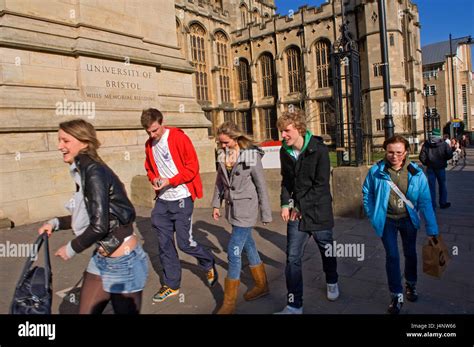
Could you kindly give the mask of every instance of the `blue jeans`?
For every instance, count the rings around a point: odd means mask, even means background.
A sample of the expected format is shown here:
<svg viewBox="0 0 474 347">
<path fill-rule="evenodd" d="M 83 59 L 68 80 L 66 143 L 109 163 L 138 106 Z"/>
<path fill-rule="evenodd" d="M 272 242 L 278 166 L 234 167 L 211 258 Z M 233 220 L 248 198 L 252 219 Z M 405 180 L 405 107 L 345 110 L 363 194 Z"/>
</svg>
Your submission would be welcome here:
<svg viewBox="0 0 474 347">
<path fill-rule="evenodd" d="M 240 274 L 242 266 L 241 256 L 243 251 L 245 251 L 249 261 L 250 266 L 255 266 L 261 264 L 261 260 L 258 253 L 255 242 L 252 236 L 252 227 L 244 227 L 232 226 L 232 232 L 228 247 L 228 259 L 229 265 L 227 277 L 230 279 L 240 279 Z"/>
<path fill-rule="evenodd" d="M 428 180 L 431 197 L 432 203 L 434 210 L 436 207 L 436 180 L 438 181 L 439 191 L 439 202 L 440 206 L 447 204 L 447 197 L 446 176 L 445 169 L 439 169 L 427 168 L 426 172 Z"/>
<path fill-rule="evenodd" d="M 397 220 L 387 218 L 386 221 L 382 237 L 382 241 L 386 252 L 386 269 L 389 288 L 390 292 L 394 294 L 403 293 L 403 289 L 401 279 L 400 261 L 397 238 L 399 230 L 401 236 L 405 261 L 405 280 L 411 284 L 415 284 L 417 280 L 417 264 L 416 241 L 417 231 L 408 217 Z"/>
<path fill-rule="evenodd" d="M 287 259 L 285 272 L 286 276 L 286 282 L 288 293 L 287 304 L 293 307 L 300 308 L 303 304 L 303 287 L 302 264 L 302 258 L 304 253 L 304 249 L 310 236 L 315 240 L 321 253 L 323 269 L 326 276 L 326 282 L 332 284 L 338 282 L 337 265 L 336 257 L 329 257 L 325 255 L 326 250 L 325 245 L 333 243 L 332 229 L 318 231 L 306 232 L 298 230 L 299 221 L 289 221 L 287 225 Z"/>
</svg>

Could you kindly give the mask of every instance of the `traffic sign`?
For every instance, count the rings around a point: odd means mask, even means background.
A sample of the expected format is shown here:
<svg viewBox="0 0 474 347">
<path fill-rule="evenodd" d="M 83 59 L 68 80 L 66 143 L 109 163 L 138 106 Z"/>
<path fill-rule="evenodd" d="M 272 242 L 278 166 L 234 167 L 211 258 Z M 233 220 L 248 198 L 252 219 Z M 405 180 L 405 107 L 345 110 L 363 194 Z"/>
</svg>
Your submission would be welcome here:
<svg viewBox="0 0 474 347">
<path fill-rule="evenodd" d="M 462 120 L 457 118 L 453 119 L 450 121 L 454 123 L 458 123 L 462 122 Z"/>
<path fill-rule="evenodd" d="M 460 128 L 461 123 L 457 122 L 455 122 L 452 124 L 454 128 Z"/>
</svg>

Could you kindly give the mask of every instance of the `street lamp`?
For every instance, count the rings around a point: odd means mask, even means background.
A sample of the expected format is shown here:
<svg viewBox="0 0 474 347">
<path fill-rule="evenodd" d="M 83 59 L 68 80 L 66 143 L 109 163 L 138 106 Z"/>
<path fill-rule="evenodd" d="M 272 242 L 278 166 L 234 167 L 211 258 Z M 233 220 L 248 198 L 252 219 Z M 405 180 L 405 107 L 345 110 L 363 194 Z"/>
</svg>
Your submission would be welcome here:
<svg viewBox="0 0 474 347">
<path fill-rule="evenodd" d="M 304 112 L 308 120 L 310 119 L 306 109 L 308 96 L 307 94 L 306 77 L 306 68 L 304 56 L 307 53 L 305 41 L 304 28 L 302 24 L 297 33 L 298 38 L 299 36 L 301 49 L 300 52 L 300 68 L 298 72 L 300 76 L 300 107 Z M 301 20 L 304 24 L 303 19 L 303 11 L 301 11 Z"/>
<path fill-rule="evenodd" d="M 425 140 L 429 139 L 433 129 L 437 128 L 438 130 L 440 127 L 440 116 L 437 110 L 437 92 L 435 88 L 431 94 L 429 87 L 425 85 L 424 91 L 426 103 L 425 111 L 423 119 Z M 429 98 L 430 94 L 434 96 L 434 113 L 431 112 L 429 105 Z"/>
<path fill-rule="evenodd" d="M 450 125 L 451 123 L 450 130 L 450 137 L 456 137 L 457 133 L 456 129 L 453 129 L 452 123 L 453 124 L 452 120 L 457 118 L 456 113 L 456 99 L 455 84 L 454 63 L 454 58 L 452 44 L 452 36 L 450 33 L 449 38 L 450 51 L 451 65 L 451 73 L 452 87 L 453 107 L 453 116 L 452 114 Z"/>
<path fill-rule="evenodd" d="M 352 165 L 359 166 L 363 164 L 363 151 L 361 119 L 361 111 L 360 60 L 356 42 L 353 40 L 344 17 L 345 13 L 343 0 L 341 0 L 341 14 L 342 23 L 340 27 L 341 36 L 335 41 L 331 55 L 331 63 L 333 84 L 333 90 L 336 120 L 336 142 L 337 160 L 338 166 L 345 165 Z"/>
<path fill-rule="evenodd" d="M 394 126 L 392 114 L 392 110 L 390 86 L 390 79 L 389 64 L 388 55 L 387 36 L 386 23 L 385 4 L 385 0 L 378 0 L 379 24 L 382 61 L 381 64 L 382 68 L 384 100 L 386 113 L 384 119 L 385 139 L 391 138 L 394 134 Z"/>
</svg>

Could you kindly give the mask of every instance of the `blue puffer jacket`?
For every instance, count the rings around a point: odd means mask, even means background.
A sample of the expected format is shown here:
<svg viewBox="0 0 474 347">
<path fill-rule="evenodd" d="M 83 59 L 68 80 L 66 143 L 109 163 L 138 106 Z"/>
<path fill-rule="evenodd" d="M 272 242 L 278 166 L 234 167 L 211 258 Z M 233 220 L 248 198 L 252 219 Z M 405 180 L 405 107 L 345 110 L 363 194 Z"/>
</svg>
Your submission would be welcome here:
<svg viewBox="0 0 474 347">
<path fill-rule="evenodd" d="M 378 236 L 382 237 L 383 232 L 386 220 L 387 210 L 391 188 L 389 184 L 390 176 L 385 170 L 385 161 L 381 160 L 369 170 L 363 186 L 363 199 L 365 211 L 370 221 Z M 408 187 L 406 195 L 407 199 L 414 203 L 415 211 L 406 205 L 409 216 L 416 229 L 420 229 L 420 219 L 418 211 L 422 213 L 426 224 L 426 231 L 429 236 L 434 236 L 438 234 L 438 227 L 431 201 L 431 197 L 427 180 L 424 173 L 419 166 L 414 163 L 410 163 L 407 168 L 408 170 Z"/>
</svg>

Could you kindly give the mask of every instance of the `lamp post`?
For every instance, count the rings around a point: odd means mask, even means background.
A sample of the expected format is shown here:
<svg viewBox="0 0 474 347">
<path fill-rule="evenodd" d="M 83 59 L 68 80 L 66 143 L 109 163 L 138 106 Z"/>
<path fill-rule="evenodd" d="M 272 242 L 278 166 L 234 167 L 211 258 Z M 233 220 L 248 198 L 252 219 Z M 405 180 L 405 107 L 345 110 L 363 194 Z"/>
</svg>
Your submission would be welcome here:
<svg viewBox="0 0 474 347">
<path fill-rule="evenodd" d="M 301 11 L 301 17 L 302 25 L 298 30 L 297 35 L 300 40 L 301 51 L 300 58 L 300 67 L 299 71 L 300 79 L 300 107 L 304 112 L 309 121 L 309 113 L 307 109 L 307 101 L 308 99 L 306 81 L 306 72 L 305 55 L 307 51 L 306 48 L 304 28 L 304 22 L 303 11 Z"/>
<path fill-rule="evenodd" d="M 429 87 L 425 85 L 424 91 L 426 103 L 425 113 L 423 118 L 424 122 L 424 132 L 425 140 L 429 139 L 433 129 L 440 128 L 440 119 L 439 114 L 437 110 L 437 94 L 436 90 L 433 90 L 434 102 L 434 112 L 431 112 L 429 105 L 429 96 L 431 93 Z"/>
<path fill-rule="evenodd" d="M 386 111 L 384 121 L 385 139 L 391 138 L 394 134 L 394 126 L 392 114 L 392 110 L 390 86 L 390 77 L 388 55 L 387 36 L 386 25 L 385 4 L 385 0 L 378 0 L 379 24 L 382 61 L 381 63 L 383 74 L 383 86 L 385 109 Z"/>
<path fill-rule="evenodd" d="M 449 38 L 450 51 L 451 63 L 451 73 L 452 87 L 453 107 L 453 114 L 451 118 L 450 135 L 451 138 L 456 137 L 457 133 L 456 129 L 453 129 L 452 122 L 453 119 L 457 118 L 456 113 L 456 101 L 455 84 L 454 63 L 454 58 L 452 44 L 452 36 L 450 33 Z"/>
<path fill-rule="evenodd" d="M 427 85 L 425 85 L 423 93 L 425 98 L 425 103 L 426 105 L 424 114 L 423 118 L 424 132 L 424 136 L 426 142 L 429 138 L 431 134 L 431 126 L 430 121 L 431 115 L 430 113 L 428 93 L 428 89 Z"/>
<path fill-rule="evenodd" d="M 344 165 L 346 166 L 350 165 L 359 166 L 363 164 L 363 139 L 361 123 L 361 108 L 360 61 L 357 43 L 353 40 L 344 17 L 345 13 L 343 0 L 341 0 L 341 15 L 342 23 L 340 27 L 341 36 L 335 41 L 331 55 L 331 63 L 333 84 L 333 90 L 336 120 L 336 146 L 338 166 Z"/>
</svg>

